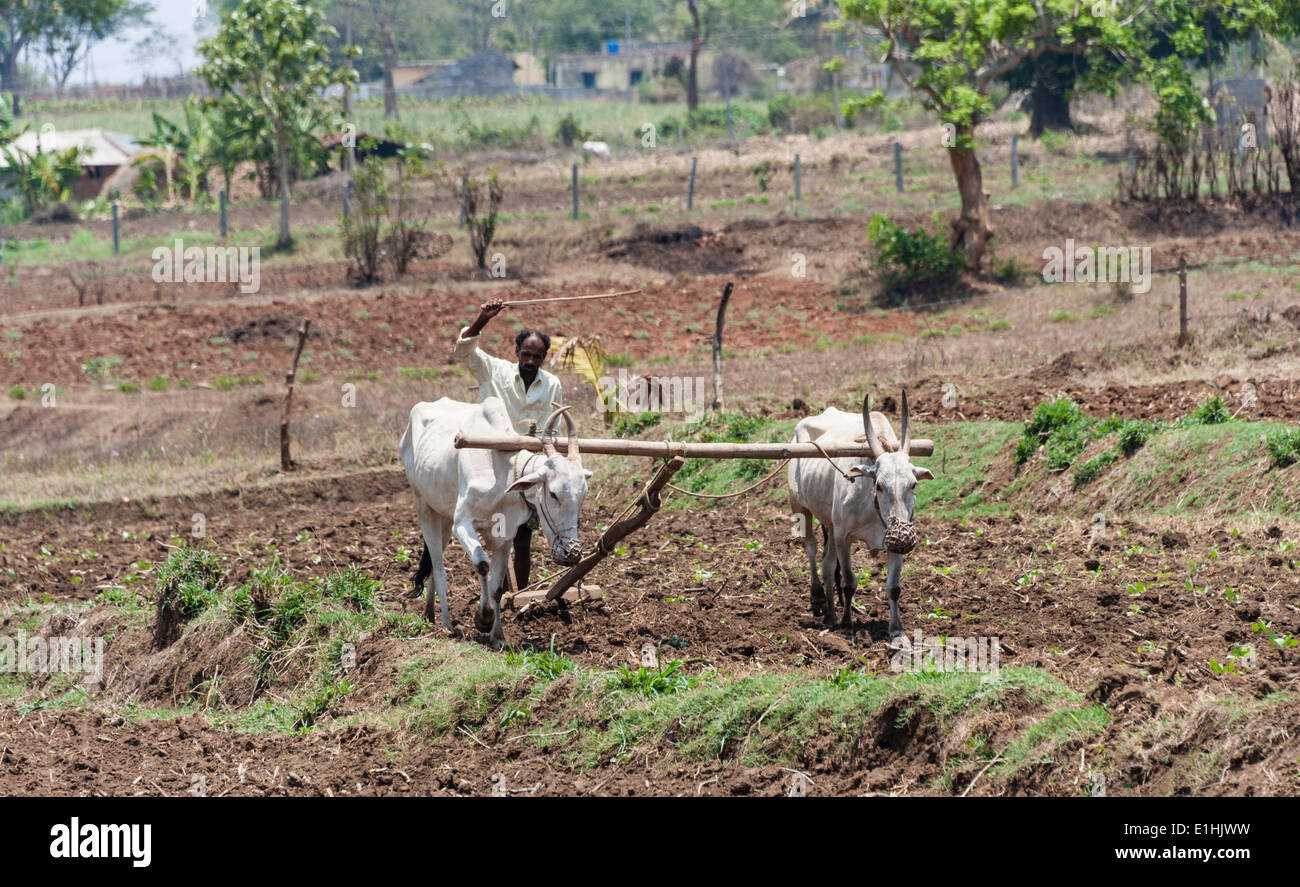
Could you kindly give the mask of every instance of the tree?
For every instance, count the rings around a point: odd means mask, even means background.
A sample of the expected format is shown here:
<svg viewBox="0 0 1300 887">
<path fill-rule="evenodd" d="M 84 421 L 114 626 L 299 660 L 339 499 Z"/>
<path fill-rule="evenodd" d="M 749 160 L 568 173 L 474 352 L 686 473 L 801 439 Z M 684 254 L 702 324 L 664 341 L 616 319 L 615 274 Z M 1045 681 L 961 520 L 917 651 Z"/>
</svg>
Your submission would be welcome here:
<svg viewBox="0 0 1300 887">
<path fill-rule="evenodd" d="M 950 138 L 944 138 L 961 201 L 960 216 L 952 222 L 951 244 L 962 252 L 967 270 L 978 271 L 992 231 L 974 136 L 979 122 L 994 109 L 990 97 L 995 81 L 1026 60 L 1036 59 L 1046 51 L 1081 52 L 1099 44 L 1122 50 L 1132 46 L 1129 30 L 1133 16 L 1147 5 L 1143 2 L 1087 3 L 1076 0 L 877 0 L 843 0 L 845 18 L 878 29 L 893 72 L 931 112 L 949 127 Z M 877 93 L 872 100 L 882 103 L 884 94 Z"/>
<path fill-rule="evenodd" d="M 146 22 L 150 9 L 149 5 L 128 0 L 61 0 L 52 7 L 49 19 L 41 35 L 40 46 L 48 61 L 57 96 L 61 94 L 71 72 L 84 58 L 89 49 L 96 43 Z"/>
<path fill-rule="evenodd" d="M 15 118 L 21 115 L 21 106 L 19 94 L 20 80 L 19 58 L 24 49 L 49 26 L 53 15 L 53 3 L 48 0 L 0 0 L 0 89 L 11 92 L 13 114 Z"/>
<path fill-rule="evenodd" d="M 688 38 L 690 42 L 690 52 L 686 87 L 688 111 L 696 111 L 699 103 L 698 92 L 698 56 L 701 48 L 708 43 L 713 17 L 711 8 L 705 10 L 702 29 L 700 7 L 702 0 L 686 0 L 691 20 L 691 25 L 688 31 Z"/>
<path fill-rule="evenodd" d="M 1204 68 L 1212 85 L 1214 68 L 1225 64 L 1231 46 L 1252 33 L 1286 32 L 1285 10 L 1299 8 L 1293 3 L 1268 0 L 1182 0 L 1176 3 L 1158 0 L 1133 20 L 1134 42 L 1141 52 L 1118 54 L 1099 46 L 1085 53 L 1061 53 L 1050 49 L 1037 58 L 1024 61 L 1002 78 L 1013 90 L 1030 89 L 1032 106 L 1029 133 L 1036 137 L 1046 129 L 1073 130 L 1069 107 L 1076 88 L 1105 90 L 1121 76 L 1151 80 L 1157 63 L 1170 58 L 1183 68 Z"/>
<path fill-rule="evenodd" d="M 223 18 L 217 36 L 201 43 L 200 54 L 206 59 L 197 72 L 221 96 L 217 101 L 225 112 L 245 114 L 260 124 L 273 138 L 281 205 L 278 249 L 292 246 L 289 215 L 291 142 L 300 136 L 300 119 L 319 114 L 318 122 L 341 127 L 339 115 L 327 109 L 322 94 L 328 86 L 350 84 L 356 75 L 346 68 L 332 68 L 323 40 L 338 37 L 320 10 L 288 0 L 247 0 Z"/>
</svg>

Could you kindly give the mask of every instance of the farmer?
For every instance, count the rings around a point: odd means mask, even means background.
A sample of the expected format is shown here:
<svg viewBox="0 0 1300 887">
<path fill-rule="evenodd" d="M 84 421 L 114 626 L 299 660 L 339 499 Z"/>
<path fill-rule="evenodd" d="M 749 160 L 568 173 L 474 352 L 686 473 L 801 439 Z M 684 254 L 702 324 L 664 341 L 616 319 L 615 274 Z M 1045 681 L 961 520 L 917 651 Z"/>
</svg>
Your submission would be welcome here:
<svg viewBox="0 0 1300 887">
<path fill-rule="evenodd" d="M 479 384 L 479 403 L 493 395 L 503 402 L 507 414 L 517 433 L 528 434 L 532 428 L 543 422 L 553 409 L 552 403 L 562 403 L 562 385 L 557 377 L 541 368 L 550 348 L 550 338 L 545 333 L 530 329 L 520 330 L 515 339 L 517 363 L 489 355 L 478 347 L 480 335 L 485 325 L 503 309 L 504 301 L 498 298 L 483 303 L 476 321 L 461 331 L 455 346 L 455 356 L 458 362 L 467 368 Z M 529 582 L 531 536 L 538 523 L 535 514 L 517 531 L 513 544 L 513 560 L 517 589 L 524 589 Z"/>
</svg>

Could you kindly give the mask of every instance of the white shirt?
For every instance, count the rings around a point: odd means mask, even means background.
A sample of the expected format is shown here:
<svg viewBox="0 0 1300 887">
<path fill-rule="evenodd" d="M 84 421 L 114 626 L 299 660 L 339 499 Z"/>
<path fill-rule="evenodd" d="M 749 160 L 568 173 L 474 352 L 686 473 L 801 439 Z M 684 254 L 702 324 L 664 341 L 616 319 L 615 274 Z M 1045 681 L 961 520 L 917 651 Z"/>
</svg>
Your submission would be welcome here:
<svg viewBox="0 0 1300 887">
<path fill-rule="evenodd" d="M 517 433 L 527 435 L 530 423 L 535 422 L 539 427 L 555 408 L 551 402 L 563 403 L 563 391 L 561 382 L 556 376 L 540 368 L 534 381 L 526 390 L 516 363 L 488 355 L 478 347 L 480 336 L 466 337 L 467 327 L 462 329 L 454 350 L 456 360 L 468 369 L 479 384 L 479 403 L 491 396 L 500 398 Z"/>
</svg>

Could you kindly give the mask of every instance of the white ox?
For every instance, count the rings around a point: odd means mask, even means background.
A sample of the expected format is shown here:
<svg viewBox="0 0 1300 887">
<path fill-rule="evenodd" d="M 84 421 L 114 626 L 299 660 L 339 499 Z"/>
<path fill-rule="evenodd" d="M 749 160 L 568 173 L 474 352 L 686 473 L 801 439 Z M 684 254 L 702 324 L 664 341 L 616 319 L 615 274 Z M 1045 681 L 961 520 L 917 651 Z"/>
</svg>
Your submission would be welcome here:
<svg viewBox="0 0 1300 887">
<path fill-rule="evenodd" d="M 460 543 L 481 579 L 481 595 L 474 622 L 479 631 L 490 632 L 490 645 L 497 651 L 504 645 L 499 596 L 505 587 L 508 549 L 519 527 L 536 511 L 542 531 L 550 543 L 552 560 L 561 565 L 572 565 L 582 557 L 577 533 L 578 521 L 591 472 L 582 468 L 573 421 L 564 408 L 554 411 L 542 425 L 543 453 L 511 452 L 453 447 L 455 434 L 494 435 L 515 433 L 501 400 L 492 396 L 475 405 L 446 398 L 413 407 L 399 448 L 414 495 L 425 546 L 415 583 L 417 590 L 427 578 L 426 618 L 432 623 L 436 596 L 444 628 L 452 629 L 447 606 L 447 579 L 442 551 L 453 537 Z M 550 438 L 558 416 L 564 415 L 570 443 L 567 457 L 558 454 Z"/>
<path fill-rule="evenodd" d="M 852 599 L 858 583 L 850 560 L 853 541 L 864 541 L 873 551 L 888 550 L 887 587 L 890 603 L 889 632 L 892 641 L 903 635 L 898 607 L 903 556 L 915 546 L 914 516 L 915 486 L 920 479 L 934 479 L 929 469 L 912 465 L 907 451 L 910 443 L 910 417 L 905 391 L 902 400 L 902 440 L 896 451 L 886 453 L 878 438 L 878 427 L 888 429 L 888 422 L 880 413 L 871 413 L 869 395 L 864 402 L 861 416 L 829 408 L 819 416 L 807 417 L 796 426 L 794 442 L 849 443 L 864 435 L 874 461 L 863 464 L 848 456 L 830 461 L 823 457 L 791 460 L 788 475 L 791 508 L 797 522 L 802 521 L 803 541 L 812 572 L 811 599 L 813 613 L 831 627 L 836 625 L 836 603 L 826 590 L 836 588 L 844 608 L 840 627 L 852 631 Z M 817 544 L 811 519 L 815 516 L 823 527 L 824 548 L 820 576 L 816 556 Z"/>
</svg>

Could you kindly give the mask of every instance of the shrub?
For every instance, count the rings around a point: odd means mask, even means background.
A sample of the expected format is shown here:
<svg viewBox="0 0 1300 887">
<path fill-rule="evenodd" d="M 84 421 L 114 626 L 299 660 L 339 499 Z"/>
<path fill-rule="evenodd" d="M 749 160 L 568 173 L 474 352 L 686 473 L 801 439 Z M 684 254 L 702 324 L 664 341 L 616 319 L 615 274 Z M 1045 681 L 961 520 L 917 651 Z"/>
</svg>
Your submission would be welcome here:
<svg viewBox="0 0 1300 887">
<path fill-rule="evenodd" d="M 1159 429 L 1159 424 L 1137 419 L 1124 422 L 1120 428 L 1118 446 L 1123 454 L 1130 457 L 1143 447 L 1146 443 Z"/>
<path fill-rule="evenodd" d="M 179 637 L 183 623 L 194 617 L 215 600 L 218 586 L 224 574 L 220 561 L 214 553 L 205 549 L 183 547 L 172 552 L 167 561 L 158 569 L 155 590 L 157 594 L 157 618 L 154 629 L 154 642 L 157 650 L 167 646 Z"/>
<path fill-rule="evenodd" d="M 344 256 L 350 260 L 349 275 L 363 283 L 368 283 L 377 279 L 381 253 L 381 239 L 386 200 L 387 184 L 382 163 L 378 157 L 370 156 L 361 163 L 354 174 L 352 192 L 356 205 L 348 216 L 343 219 L 341 230 Z"/>
<path fill-rule="evenodd" d="M 1232 418 L 1224 401 L 1221 396 L 1216 395 L 1200 405 L 1195 411 L 1185 418 L 1184 425 L 1212 425 L 1225 423 Z"/>
<path fill-rule="evenodd" d="M 1045 401 L 1036 407 L 1025 430 L 1025 436 L 1045 436 L 1054 429 L 1078 423 L 1082 414 L 1077 404 L 1066 396 L 1049 401 Z"/>
<path fill-rule="evenodd" d="M 473 253 L 479 270 L 487 267 L 488 251 L 494 238 L 504 189 L 494 166 L 485 180 L 470 179 L 466 173 L 458 180 L 449 182 L 462 206 Z"/>
<path fill-rule="evenodd" d="M 1265 445 L 1270 454 L 1273 467 L 1286 467 L 1300 460 L 1300 428 L 1269 433 L 1265 440 Z"/>
<path fill-rule="evenodd" d="M 580 122 L 573 113 L 569 112 L 559 121 L 556 131 L 556 139 L 562 147 L 569 148 L 588 139 L 590 135 L 582 126 Z"/>
<path fill-rule="evenodd" d="M 875 246 L 876 254 L 872 267 L 882 275 L 883 292 L 879 302 L 888 307 L 900 305 L 914 294 L 944 292 L 957 282 L 962 265 L 962 256 L 952 249 L 942 236 L 922 229 L 910 232 L 882 215 L 876 214 L 870 221 L 867 234 Z"/>
</svg>

